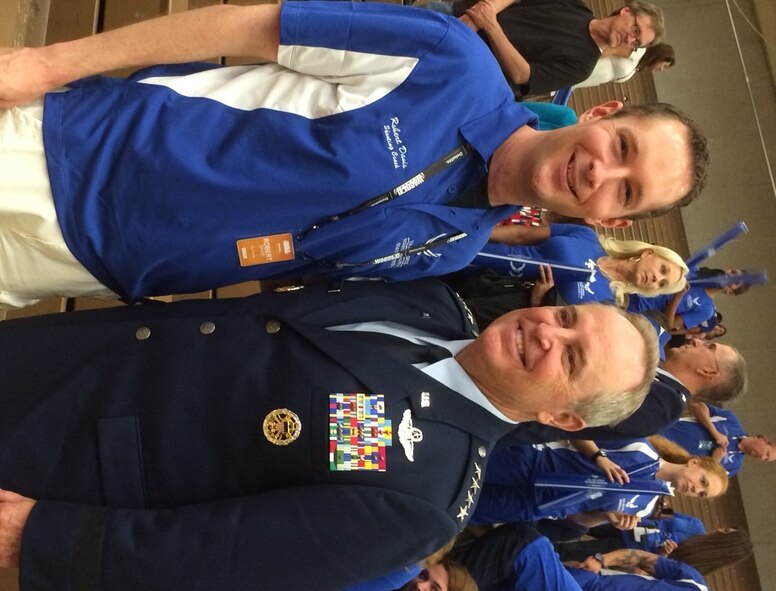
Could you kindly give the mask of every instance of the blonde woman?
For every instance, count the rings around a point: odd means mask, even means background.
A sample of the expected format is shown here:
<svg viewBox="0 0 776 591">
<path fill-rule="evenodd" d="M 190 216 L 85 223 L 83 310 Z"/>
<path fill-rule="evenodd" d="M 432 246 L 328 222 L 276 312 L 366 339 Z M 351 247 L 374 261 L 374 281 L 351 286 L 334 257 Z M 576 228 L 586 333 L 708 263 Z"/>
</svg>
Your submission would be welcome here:
<svg viewBox="0 0 776 591">
<path fill-rule="evenodd" d="M 667 248 L 639 241 L 622 241 L 607 237 L 599 238 L 593 230 L 585 226 L 569 224 L 551 224 L 547 226 L 535 227 L 512 225 L 494 227 L 489 242 L 472 262 L 472 266 L 528 281 L 536 282 L 534 293 L 537 301 L 554 285 L 562 299 L 570 305 L 595 301 L 613 301 L 621 306 L 627 305 L 627 294 L 637 294 L 648 297 L 678 292 L 684 288 L 686 282 L 687 266 L 678 254 Z M 486 255 L 523 258 L 539 261 L 550 260 L 586 270 L 587 274 L 582 275 L 561 269 L 551 269 L 537 265 L 494 258 Z"/>
</svg>

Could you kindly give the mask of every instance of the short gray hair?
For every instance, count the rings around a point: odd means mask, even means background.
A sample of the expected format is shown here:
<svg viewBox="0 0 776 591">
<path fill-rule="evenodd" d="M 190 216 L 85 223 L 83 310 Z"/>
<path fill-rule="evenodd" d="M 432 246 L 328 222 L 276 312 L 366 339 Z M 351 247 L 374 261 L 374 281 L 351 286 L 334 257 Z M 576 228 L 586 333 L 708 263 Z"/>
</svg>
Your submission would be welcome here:
<svg viewBox="0 0 776 591">
<path fill-rule="evenodd" d="M 655 39 L 644 47 L 649 47 L 657 45 L 665 34 L 665 22 L 662 10 L 654 4 L 645 0 L 630 0 L 626 5 L 635 16 L 644 15 L 649 16 L 655 32 Z"/>
<path fill-rule="evenodd" d="M 730 402 L 736 400 L 744 394 L 748 388 L 747 363 L 739 351 L 733 347 L 730 347 L 735 353 L 735 358 L 731 361 L 727 363 L 723 363 L 719 365 L 719 379 L 715 380 L 712 384 L 704 385 L 698 389 L 695 396 L 703 399 L 715 405 L 721 403 Z"/>
<path fill-rule="evenodd" d="M 646 355 L 644 371 L 639 384 L 633 389 L 625 391 L 602 391 L 573 402 L 571 408 L 584 419 L 588 427 L 603 426 L 613 426 L 628 418 L 641 406 L 649 390 L 654 379 L 659 360 L 658 343 L 656 332 L 651 323 L 643 315 L 625 312 L 613 306 L 606 306 L 626 318 L 639 333 L 645 344 Z M 628 343 L 622 343 L 621 347 L 627 347 Z"/>
</svg>

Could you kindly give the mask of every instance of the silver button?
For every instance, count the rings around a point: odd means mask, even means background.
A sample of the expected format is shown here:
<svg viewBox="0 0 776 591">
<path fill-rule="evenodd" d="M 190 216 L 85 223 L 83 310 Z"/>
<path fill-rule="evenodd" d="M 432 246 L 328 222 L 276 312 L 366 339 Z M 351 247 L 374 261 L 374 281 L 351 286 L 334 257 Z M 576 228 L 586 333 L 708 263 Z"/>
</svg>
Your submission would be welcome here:
<svg viewBox="0 0 776 591">
<path fill-rule="evenodd" d="M 137 340 L 146 340 L 151 337 L 151 332 L 150 328 L 146 327 L 141 327 L 136 330 L 135 336 Z"/>
<path fill-rule="evenodd" d="M 199 328 L 200 333 L 204 335 L 208 335 L 213 333 L 215 331 L 216 327 L 214 323 L 210 321 L 206 321 L 201 324 Z"/>
<path fill-rule="evenodd" d="M 265 328 L 267 333 L 271 334 L 275 334 L 280 331 L 281 325 L 278 320 L 271 320 L 266 323 Z"/>
<path fill-rule="evenodd" d="M 481 458 L 485 458 L 487 454 L 487 450 L 485 446 L 480 446 L 478 449 L 478 454 Z"/>
</svg>

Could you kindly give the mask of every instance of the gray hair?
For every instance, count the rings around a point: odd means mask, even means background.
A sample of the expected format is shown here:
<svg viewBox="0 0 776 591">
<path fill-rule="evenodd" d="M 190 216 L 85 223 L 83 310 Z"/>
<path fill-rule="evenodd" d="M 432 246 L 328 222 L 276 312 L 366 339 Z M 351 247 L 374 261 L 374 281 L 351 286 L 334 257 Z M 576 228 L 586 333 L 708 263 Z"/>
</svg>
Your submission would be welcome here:
<svg viewBox="0 0 776 591">
<path fill-rule="evenodd" d="M 605 306 L 614 310 L 628 320 L 640 334 L 645 344 L 646 354 L 644 370 L 639 384 L 633 389 L 625 391 L 602 391 L 573 402 L 571 408 L 581 416 L 589 427 L 602 426 L 613 426 L 628 418 L 641 406 L 651 386 L 659 360 L 658 343 L 656 332 L 651 323 L 642 315 L 625 312 L 613 306 Z M 624 342 L 621 346 L 628 347 Z"/>
<path fill-rule="evenodd" d="M 654 4 L 645 0 L 631 0 L 626 5 L 635 16 L 646 15 L 650 17 L 655 33 L 655 39 L 644 47 L 650 47 L 660 42 L 665 33 L 665 22 L 662 10 Z"/>
<path fill-rule="evenodd" d="M 730 348 L 735 352 L 735 357 L 732 361 L 719 364 L 719 376 L 712 384 L 703 385 L 694 395 L 716 405 L 720 403 L 730 402 L 736 400 L 744 394 L 748 388 L 747 363 L 739 351 L 733 347 Z"/>
</svg>

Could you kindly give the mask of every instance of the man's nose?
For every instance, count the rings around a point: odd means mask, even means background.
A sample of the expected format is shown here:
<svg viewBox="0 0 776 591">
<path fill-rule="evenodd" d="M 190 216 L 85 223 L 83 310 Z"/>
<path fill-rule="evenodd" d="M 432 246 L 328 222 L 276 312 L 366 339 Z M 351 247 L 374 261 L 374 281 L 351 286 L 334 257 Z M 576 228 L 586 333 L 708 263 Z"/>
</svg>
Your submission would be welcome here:
<svg viewBox="0 0 776 591">
<path fill-rule="evenodd" d="M 536 335 L 541 347 L 544 351 L 548 351 L 557 342 L 564 340 L 566 337 L 569 329 L 558 326 L 554 326 L 546 323 L 540 323 L 536 329 Z"/>
<path fill-rule="evenodd" d="M 691 341 L 693 346 L 695 347 L 699 347 L 703 346 L 704 342 L 701 338 L 693 337 Z"/>
<path fill-rule="evenodd" d="M 610 158 L 604 157 L 599 157 L 591 160 L 588 170 L 587 178 L 590 189 L 594 191 L 600 189 L 608 183 L 620 183 L 625 176 L 626 172 L 624 167 L 619 165 Z"/>
</svg>

